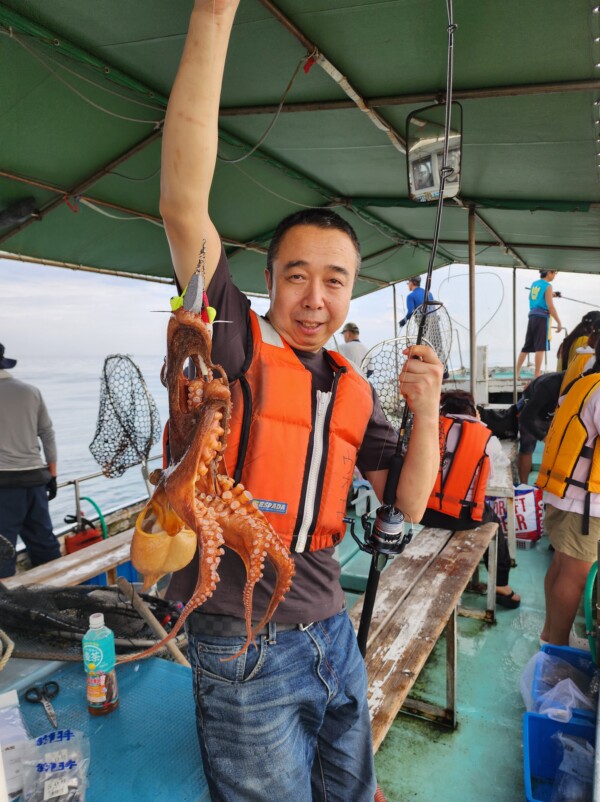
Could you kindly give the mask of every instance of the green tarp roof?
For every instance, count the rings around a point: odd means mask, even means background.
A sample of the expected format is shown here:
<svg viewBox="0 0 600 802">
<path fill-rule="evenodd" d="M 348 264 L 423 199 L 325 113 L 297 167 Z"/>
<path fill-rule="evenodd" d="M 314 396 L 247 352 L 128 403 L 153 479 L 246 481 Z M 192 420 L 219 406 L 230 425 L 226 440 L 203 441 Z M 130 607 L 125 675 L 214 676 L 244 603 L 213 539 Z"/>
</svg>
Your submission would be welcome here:
<svg viewBox="0 0 600 802">
<path fill-rule="evenodd" d="M 40 260 L 153 277 L 171 277 L 169 252 L 158 211 L 161 131 L 166 101 L 177 67 L 192 6 L 191 0 L 104 0 L 100 4 L 61 0 L 2 0 L 0 14 L 0 251 Z M 459 201 L 445 204 L 437 265 L 468 261 L 466 207 L 476 207 L 477 264 L 598 272 L 600 238 L 600 12 L 591 0 L 455 0 L 455 95 L 463 107 L 463 171 Z M 355 296 L 426 270 L 436 210 L 408 201 L 405 156 L 318 63 L 298 72 L 277 122 L 257 151 L 239 164 L 218 163 L 211 201 L 211 214 L 231 253 L 231 267 L 238 284 L 248 292 L 264 292 L 264 250 L 280 217 L 303 206 L 334 205 L 355 227 L 362 243 L 363 265 Z M 260 141 L 299 61 L 315 50 L 337 69 L 372 110 L 403 139 L 409 112 L 438 98 L 446 86 L 446 0 L 276 0 L 242 0 L 231 40 L 222 99 L 220 155 L 234 159 Z M 34 215 L 21 223 L 5 213 L 30 197 Z"/>
</svg>

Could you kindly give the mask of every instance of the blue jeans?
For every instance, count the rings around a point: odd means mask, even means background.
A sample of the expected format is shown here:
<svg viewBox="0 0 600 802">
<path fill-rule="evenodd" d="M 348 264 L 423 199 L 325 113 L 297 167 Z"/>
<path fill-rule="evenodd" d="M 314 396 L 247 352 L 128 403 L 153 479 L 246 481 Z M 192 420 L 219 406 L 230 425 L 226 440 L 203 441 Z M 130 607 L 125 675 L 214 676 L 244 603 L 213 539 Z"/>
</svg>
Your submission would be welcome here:
<svg viewBox="0 0 600 802">
<path fill-rule="evenodd" d="M 46 485 L 30 487 L 0 487 L 0 533 L 15 546 L 19 534 L 25 545 L 33 567 L 60 558 L 60 546 L 54 534 L 49 513 Z M 16 558 L 0 561 L 0 578 L 12 576 L 15 572 Z"/>
<path fill-rule="evenodd" d="M 313 624 L 305 630 L 278 631 L 275 624 L 243 654 L 233 660 L 223 661 L 241 648 L 244 638 L 190 634 L 188 655 L 192 665 L 199 741 L 212 802 L 373 802 L 376 786 L 369 715 L 366 698 L 367 685 L 365 668 L 351 623 L 345 610 L 330 618 Z"/>
</svg>

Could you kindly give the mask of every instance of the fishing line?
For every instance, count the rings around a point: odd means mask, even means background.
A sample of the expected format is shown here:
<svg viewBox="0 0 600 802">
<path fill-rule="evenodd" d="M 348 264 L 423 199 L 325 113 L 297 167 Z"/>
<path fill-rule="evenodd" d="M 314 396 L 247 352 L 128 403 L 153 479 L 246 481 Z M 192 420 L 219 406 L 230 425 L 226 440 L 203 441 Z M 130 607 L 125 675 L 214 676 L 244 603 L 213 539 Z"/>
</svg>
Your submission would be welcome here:
<svg viewBox="0 0 600 802">
<path fill-rule="evenodd" d="M 299 61 L 285 90 L 281 99 L 277 110 L 273 118 L 267 127 L 265 131 L 256 144 L 252 147 L 250 151 L 237 158 L 231 159 L 217 155 L 217 159 L 222 162 L 228 164 L 236 164 L 248 158 L 264 143 L 277 121 L 279 117 L 286 98 L 295 80 L 300 69 L 307 61 L 315 56 L 315 52 L 302 57 Z"/>
<path fill-rule="evenodd" d="M 360 541 L 354 531 L 354 519 L 345 519 L 350 525 L 351 534 L 361 549 L 371 554 L 371 562 L 357 637 L 360 652 L 364 657 L 367 650 L 369 628 L 373 612 L 380 574 L 389 558 L 402 552 L 412 536 L 412 528 L 408 533 L 404 531 L 405 516 L 396 506 L 396 493 L 403 462 L 403 452 L 410 412 L 405 402 L 394 456 L 390 463 L 383 495 L 383 504 L 377 510 L 373 525 L 365 514 L 361 519 L 364 531 L 364 542 Z M 436 307 L 441 303 L 428 301 L 434 264 L 438 246 L 446 178 L 455 172 L 447 166 L 452 103 L 453 53 L 453 39 L 456 26 L 453 21 L 452 0 L 446 0 L 448 24 L 447 29 L 448 36 L 445 111 L 445 125 L 441 167 L 439 175 L 440 181 L 434 232 L 430 254 L 424 296 L 424 311 L 419 324 L 416 345 L 422 343 L 429 305 Z M 407 377 L 406 361 L 398 383 L 400 392 Z M 408 347 L 406 358 L 410 360 L 413 346 Z"/>
<path fill-rule="evenodd" d="M 500 310 L 503 303 L 505 294 L 503 281 L 497 274 L 487 271 L 482 272 L 477 272 L 477 276 L 492 276 L 501 282 L 502 292 L 500 302 L 489 319 L 483 324 L 480 329 L 476 330 L 476 336 L 478 336 L 491 322 Z M 465 274 L 449 275 L 438 285 L 438 294 L 441 296 L 440 290 L 444 283 L 456 278 L 461 278 L 468 277 L 469 273 Z M 467 331 L 471 330 L 466 326 L 452 316 L 452 321 Z"/>
</svg>

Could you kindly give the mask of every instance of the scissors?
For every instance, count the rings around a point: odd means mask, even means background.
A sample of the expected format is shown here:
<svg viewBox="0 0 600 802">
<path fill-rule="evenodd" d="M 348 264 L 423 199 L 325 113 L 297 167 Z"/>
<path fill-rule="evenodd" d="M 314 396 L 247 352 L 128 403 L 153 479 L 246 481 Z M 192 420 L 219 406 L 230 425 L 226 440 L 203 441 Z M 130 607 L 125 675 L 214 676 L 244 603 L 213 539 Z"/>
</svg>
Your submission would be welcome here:
<svg viewBox="0 0 600 802">
<path fill-rule="evenodd" d="M 50 700 L 56 697 L 59 692 L 60 688 L 59 684 L 54 681 L 50 681 L 42 685 L 35 685 L 29 688 L 25 692 L 25 699 L 31 703 L 42 703 L 47 716 L 54 729 L 57 729 L 57 717 L 53 706 Z"/>
</svg>

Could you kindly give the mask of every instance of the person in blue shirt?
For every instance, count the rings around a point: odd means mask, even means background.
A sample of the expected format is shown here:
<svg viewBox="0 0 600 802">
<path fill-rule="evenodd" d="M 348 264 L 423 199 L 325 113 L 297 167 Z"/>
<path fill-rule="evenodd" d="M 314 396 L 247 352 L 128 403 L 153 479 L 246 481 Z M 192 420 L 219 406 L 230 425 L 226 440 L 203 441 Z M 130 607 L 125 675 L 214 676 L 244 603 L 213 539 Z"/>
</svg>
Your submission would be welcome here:
<svg viewBox="0 0 600 802">
<path fill-rule="evenodd" d="M 549 339 L 549 325 L 551 316 L 557 324 L 557 333 L 561 331 L 562 325 L 552 299 L 559 295 L 552 290 L 551 282 L 557 276 L 557 271 L 540 270 L 540 278 L 532 283 L 529 296 L 529 316 L 525 342 L 517 361 L 517 378 L 519 378 L 523 364 L 528 353 L 535 352 L 535 377 L 541 376 L 542 357 L 544 352 L 549 350 L 550 346 Z"/>
<path fill-rule="evenodd" d="M 404 327 L 416 309 L 424 303 L 425 297 L 425 290 L 420 286 L 421 282 L 421 278 L 418 276 L 408 278 L 408 286 L 410 291 L 407 297 L 407 311 L 406 315 L 399 323 L 400 328 Z M 428 294 L 428 301 L 434 301 L 433 296 L 430 291 Z"/>
</svg>

